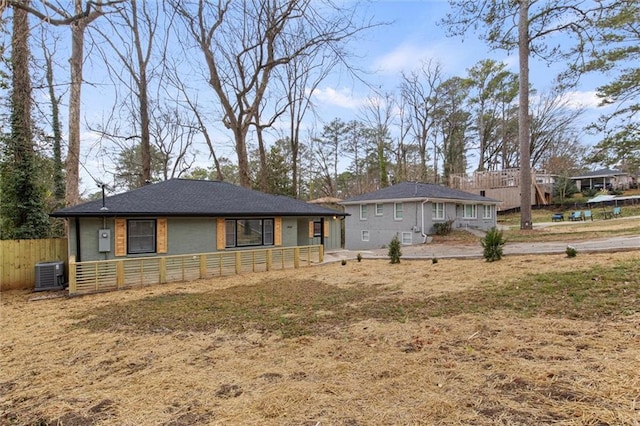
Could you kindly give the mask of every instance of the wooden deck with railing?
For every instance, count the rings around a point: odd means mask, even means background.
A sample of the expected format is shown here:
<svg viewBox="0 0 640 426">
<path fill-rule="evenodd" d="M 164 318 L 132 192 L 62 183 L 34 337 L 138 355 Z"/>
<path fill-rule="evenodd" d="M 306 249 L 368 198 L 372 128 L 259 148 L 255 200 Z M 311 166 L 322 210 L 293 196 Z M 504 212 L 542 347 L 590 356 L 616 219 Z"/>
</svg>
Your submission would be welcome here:
<svg viewBox="0 0 640 426">
<path fill-rule="evenodd" d="M 77 295 L 117 290 L 152 285 L 253 272 L 295 268 L 322 262 L 324 255 L 322 244 L 306 246 L 286 247 L 249 250 L 227 251 L 199 254 L 153 257 L 129 258 L 111 260 L 76 262 L 74 256 L 69 257 L 69 295 Z"/>
</svg>

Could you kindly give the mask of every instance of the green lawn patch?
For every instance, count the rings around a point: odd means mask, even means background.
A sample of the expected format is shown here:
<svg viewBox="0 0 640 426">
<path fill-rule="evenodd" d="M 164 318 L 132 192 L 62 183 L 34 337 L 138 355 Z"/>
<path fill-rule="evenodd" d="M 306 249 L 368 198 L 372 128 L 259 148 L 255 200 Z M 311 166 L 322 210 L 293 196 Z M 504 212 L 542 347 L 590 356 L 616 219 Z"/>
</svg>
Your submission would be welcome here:
<svg viewBox="0 0 640 426">
<path fill-rule="evenodd" d="M 470 313 L 486 313 L 496 310 L 512 311 L 514 315 L 529 317 L 539 315 L 578 319 L 593 319 L 631 314 L 640 311 L 640 262 L 618 262 L 606 267 L 596 266 L 572 272 L 538 274 L 487 288 L 449 293 L 431 298 L 427 293 L 418 296 L 406 297 L 394 290 L 371 287 L 357 282 L 346 288 L 339 288 L 324 283 L 296 278 L 275 281 L 267 279 L 257 285 L 239 286 L 208 293 L 179 293 L 148 297 L 137 301 L 111 304 L 90 312 L 78 318 L 78 326 L 98 331 L 157 332 L 182 331 L 210 331 L 222 329 L 234 332 L 255 331 L 278 334 L 286 338 L 304 335 L 322 334 L 369 318 L 384 321 L 408 321 Z"/>
</svg>

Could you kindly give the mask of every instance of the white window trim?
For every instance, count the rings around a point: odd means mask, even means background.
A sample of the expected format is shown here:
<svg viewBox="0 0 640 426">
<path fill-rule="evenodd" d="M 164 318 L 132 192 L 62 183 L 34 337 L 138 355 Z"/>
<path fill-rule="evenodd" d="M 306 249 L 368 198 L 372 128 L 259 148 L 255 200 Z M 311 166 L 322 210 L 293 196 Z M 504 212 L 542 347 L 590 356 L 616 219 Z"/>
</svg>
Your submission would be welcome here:
<svg viewBox="0 0 640 426">
<path fill-rule="evenodd" d="M 435 220 L 444 220 L 445 218 L 445 203 L 435 202 L 434 201 L 433 205 L 435 208 L 435 214 L 433 214 L 433 206 L 432 209 L 432 219 Z M 442 205 L 442 212 L 441 217 L 438 216 L 438 205 Z"/>
<path fill-rule="evenodd" d="M 413 233 L 411 232 L 402 232 L 401 237 L 401 243 L 404 245 L 411 245 L 412 243 L 412 239 Z M 408 242 L 405 241 L 405 236 L 408 236 Z"/>
<path fill-rule="evenodd" d="M 403 203 L 401 202 L 394 202 L 394 220 L 399 221 L 403 220 L 404 208 Z M 398 210 L 398 206 L 399 204 L 402 208 L 401 212 L 402 214 L 403 215 L 399 217 L 397 216 Z"/>
<path fill-rule="evenodd" d="M 463 219 L 477 219 L 477 205 L 473 204 L 464 204 L 463 207 Z M 470 216 L 467 216 L 467 206 L 473 207 L 472 208 L 472 213 L 474 213 Z"/>
<path fill-rule="evenodd" d="M 383 216 L 383 204 L 381 203 L 376 203 L 375 206 L 375 215 L 378 216 Z M 378 212 L 378 207 L 380 207 L 380 212 Z"/>
<path fill-rule="evenodd" d="M 361 241 L 363 241 L 368 242 L 369 240 L 370 235 L 369 234 L 369 230 L 362 230 L 361 233 Z"/>
<path fill-rule="evenodd" d="M 367 220 L 367 215 L 368 211 L 367 206 L 366 204 L 360 204 L 359 209 L 360 216 L 360 220 Z"/>
<path fill-rule="evenodd" d="M 483 205 L 483 219 L 492 219 L 493 217 L 493 209 L 492 205 Z"/>
</svg>

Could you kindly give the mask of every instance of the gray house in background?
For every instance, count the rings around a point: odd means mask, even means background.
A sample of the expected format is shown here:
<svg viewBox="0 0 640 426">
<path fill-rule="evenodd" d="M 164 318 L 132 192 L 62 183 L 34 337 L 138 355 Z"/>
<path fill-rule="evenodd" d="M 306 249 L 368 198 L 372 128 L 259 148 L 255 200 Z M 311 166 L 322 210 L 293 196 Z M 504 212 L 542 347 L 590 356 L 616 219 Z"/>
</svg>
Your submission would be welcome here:
<svg viewBox="0 0 640 426">
<path fill-rule="evenodd" d="M 607 190 L 616 189 L 627 190 L 633 182 L 633 178 L 626 173 L 617 170 L 609 169 L 601 169 L 589 172 L 570 178 L 575 182 L 578 189 L 580 191 L 587 189 Z"/>
<path fill-rule="evenodd" d="M 434 233 L 433 224 L 452 221 L 452 228 L 468 227 L 486 230 L 496 226 L 496 207 L 501 201 L 474 194 L 442 186 L 431 184 L 406 182 L 348 199 L 340 203 L 345 207 L 345 211 L 348 215 L 345 219 L 345 248 L 352 250 L 376 249 L 387 246 L 396 234 L 404 246 L 426 243 L 427 236 Z"/>
<path fill-rule="evenodd" d="M 208 253 L 215 251 L 315 245 L 322 244 L 326 250 L 341 248 L 341 219 L 345 213 L 283 196 L 270 195 L 224 182 L 180 179 L 173 179 L 127 192 L 56 211 L 50 216 L 68 219 L 69 255 L 75 256 L 77 262 L 125 258 Z"/>
</svg>

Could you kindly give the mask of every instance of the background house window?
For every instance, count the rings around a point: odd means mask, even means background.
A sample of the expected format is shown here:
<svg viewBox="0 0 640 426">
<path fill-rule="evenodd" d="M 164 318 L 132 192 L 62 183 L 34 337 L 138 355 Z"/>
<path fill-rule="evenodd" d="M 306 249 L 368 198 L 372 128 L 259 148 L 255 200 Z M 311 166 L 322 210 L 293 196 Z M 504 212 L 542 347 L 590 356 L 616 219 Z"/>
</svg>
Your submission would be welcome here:
<svg viewBox="0 0 640 426">
<path fill-rule="evenodd" d="M 131 219 L 127 221 L 127 250 L 129 254 L 152 253 L 156 253 L 156 220 L 152 219 Z"/>
<path fill-rule="evenodd" d="M 491 219 L 492 217 L 492 211 L 493 209 L 491 205 L 483 205 L 483 219 Z"/>
<path fill-rule="evenodd" d="M 274 239 L 274 219 L 229 219 L 225 221 L 226 241 L 226 247 L 239 247 L 248 246 L 273 245 Z"/>
<path fill-rule="evenodd" d="M 445 210 L 444 203 L 432 203 L 432 218 L 436 220 L 444 220 L 445 218 Z"/>
<path fill-rule="evenodd" d="M 383 214 L 383 204 L 381 203 L 376 203 L 375 206 L 375 215 L 378 216 L 382 216 Z"/>
<path fill-rule="evenodd" d="M 403 203 L 394 203 L 394 220 L 401 220 L 403 217 Z"/>
<path fill-rule="evenodd" d="M 360 220 L 366 220 L 367 218 L 367 205 L 363 204 L 361 205 L 360 206 Z"/>
<path fill-rule="evenodd" d="M 463 206 L 463 218 L 466 219 L 473 219 L 477 218 L 477 206 L 475 205 L 470 204 L 466 204 L 464 205 Z"/>
<path fill-rule="evenodd" d="M 410 232 L 402 232 L 402 239 L 401 243 L 404 245 L 411 245 L 412 243 L 412 233 Z"/>
<path fill-rule="evenodd" d="M 362 230 L 361 233 L 361 240 L 364 241 L 369 241 L 369 231 L 367 230 Z"/>
</svg>

